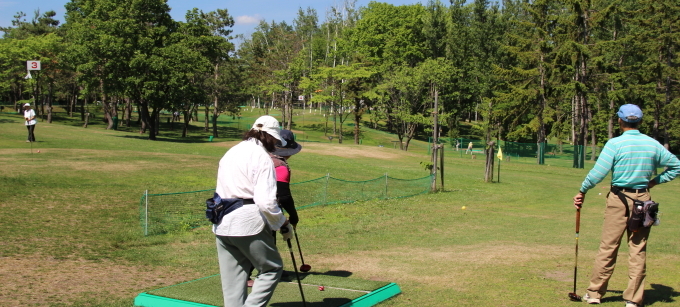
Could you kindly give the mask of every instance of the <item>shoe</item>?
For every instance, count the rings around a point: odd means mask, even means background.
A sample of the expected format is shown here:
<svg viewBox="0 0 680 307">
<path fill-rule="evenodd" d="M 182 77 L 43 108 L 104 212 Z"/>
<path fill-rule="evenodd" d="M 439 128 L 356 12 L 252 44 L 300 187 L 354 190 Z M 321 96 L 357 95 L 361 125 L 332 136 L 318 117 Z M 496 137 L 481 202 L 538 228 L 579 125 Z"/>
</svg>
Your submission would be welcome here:
<svg viewBox="0 0 680 307">
<path fill-rule="evenodd" d="M 28 143 L 32 142 L 28 140 L 25 142 L 30 142 Z"/>
<path fill-rule="evenodd" d="M 600 299 L 595 298 L 591 298 L 588 294 L 585 294 L 583 297 L 583 301 L 587 302 L 589 304 L 600 304 Z"/>
<path fill-rule="evenodd" d="M 255 280 L 249 279 L 247 282 L 247 287 L 253 287 L 254 281 Z"/>
<path fill-rule="evenodd" d="M 638 304 L 631 301 L 626 301 L 626 303 L 625 307 L 638 307 L 641 305 L 638 305 Z"/>
</svg>

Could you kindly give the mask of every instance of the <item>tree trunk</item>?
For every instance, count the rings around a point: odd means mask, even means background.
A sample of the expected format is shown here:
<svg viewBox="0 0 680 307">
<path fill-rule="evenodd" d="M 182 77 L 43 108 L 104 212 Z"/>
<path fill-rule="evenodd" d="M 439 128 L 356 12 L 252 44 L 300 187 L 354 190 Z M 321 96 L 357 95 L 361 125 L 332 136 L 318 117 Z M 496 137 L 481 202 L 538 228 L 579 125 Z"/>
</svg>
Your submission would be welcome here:
<svg viewBox="0 0 680 307">
<path fill-rule="evenodd" d="M 139 105 L 139 111 L 141 119 L 143 124 L 142 127 L 143 131 L 145 131 L 147 127 L 149 131 L 149 140 L 156 140 L 156 125 L 157 109 L 153 109 L 152 113 L 149 113 L 148 106 L 143 100 Z"/>
<path fill-rule="evenodd" d="M 132 104 L 130 98 L 126 97 L 125 100 L 125 124 L 128 129 L 131 125 L 132 109 Z"/>
<path fill-rule="evenodd" d="M 185 110 L 184 112 L 183 110 L 184 120 L 182 132 L 182 138 L 187 137 L 187 132 L 191 115 L 191 111 L 193 110 Z"/>
<path fill-rule="evenodd" d="M 71 96 L 69 100 L 68 115 L 72 118 L 75 111 L 75 108 L 77 104 L 77 87 L 74 83 L 72 88 L 71 95 Z"/>
<path fill-rule="evenodd" d="M 87 113 L 85 113 L 84 118 L 84 123 L 83 128 L 87 128 L 88 126 L 90 114 L 89 112 Z"/>
<path fill-rule="evenodd" d="M 204 119 L 204 130 L 205 132 L 209 132 L 210 130 L 210 107 L 207 103 L 205 106 L 204 113 L 205 118 Z"/>
<path fill-rule="evenodd" d="M 212 126 L 213 138 L 217 138 L 218 137 L 217 120 L 217 119 L 220 114 L 218 106 L 218 97 L 215 95 L 213 99 L 213 109 Z M 238 131 L 239 127 L 236 127 L 237 131 Z"/>
<path fill-rule="evenodd" d="M 487 148 L 485 149 L 486 159 L 485 175 L 484 180 L 486 182 L 493 182 L 495 156 L 494 151 L 495 153 L 495 143 L 496 142 L 492 141 L 487 143 Z"/>
<path fill-rule="evenodd" d="M 48 123 L 52 123 L 52 115 L 53 108 L 52 110 L 53 94 L 53 83 L 54 82 L 50 81 L 48 87 L 48 95 L 46 99 L 47 99 L 47 121 Z"/>
<path fill-rule="evenodd" d="M 361 117 L 362 117 L 361 106 L 361 99 L 355 99 L 354 112 L 354 142 L 355 144 L 359 144 L 360 123 Z"/>
<path fill-rule="evenodd" d="M 85 121 L 85 108 L 87 104 L 88 97 L 87 96 L 82 100 L 81 107 L 81 121 Z"/>
<path fill-rule="evenodd" d="M 103 79 L 100 79 L 100 87 L 102 98 L 102 104 L 103 110 L 105 114 L 105 119 L 107 120 L 108 124 L 106 129 L 109 130 L 113 129 L 114 123 L 113 118 L 117 116 L 117 106 L 115 103 L 111 103 L 107 94 L 104 88 L 104 83 Z"/>
</svg>

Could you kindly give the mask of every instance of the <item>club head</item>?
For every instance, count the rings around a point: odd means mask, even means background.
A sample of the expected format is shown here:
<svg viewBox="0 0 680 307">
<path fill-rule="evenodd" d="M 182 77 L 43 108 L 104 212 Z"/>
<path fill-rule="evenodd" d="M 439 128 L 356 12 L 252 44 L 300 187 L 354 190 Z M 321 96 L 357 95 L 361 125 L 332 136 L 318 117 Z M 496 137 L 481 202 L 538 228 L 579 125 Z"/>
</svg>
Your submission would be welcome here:
<svg viewBox="0 0 680 307">
<path fill-rule="evenodd" d="M 300 271 L 303 272 L 307 272 L 311 270 L 311 265 L 305 264 L 304 264 L 300 266 Z"/>
<path fill-rule="evenodd" d="M 582 301 L 582 297 L 578 295 L 575 293 L 569 293 L 568 295 L 571 301 L 576 301 L 580 302 Z"/>
</svg>

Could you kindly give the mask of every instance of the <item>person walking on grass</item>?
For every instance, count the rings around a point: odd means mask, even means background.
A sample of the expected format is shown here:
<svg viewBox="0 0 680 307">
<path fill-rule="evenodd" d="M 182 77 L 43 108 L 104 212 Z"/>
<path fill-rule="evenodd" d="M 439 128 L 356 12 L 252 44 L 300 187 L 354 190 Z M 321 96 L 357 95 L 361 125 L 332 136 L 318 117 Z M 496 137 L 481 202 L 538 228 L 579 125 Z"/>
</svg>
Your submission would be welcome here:
<svg viewBox="0 0 680 307">
<path fill-rule="evenodd" d="M 473 143 L 471 142 L 469 142 L 467 149 L 465 153 L 466 154 L 468 154 L 468 152 L 472 153 L 473 145 Z"/>
<path fill-rule="evenodd" d="M 612 172 L 611 189 L 607 196 L 605 213 L 600 246 L 595 260 L 590 282 L 583 300 L 590 304 L 599 304 L 601 299 L 606 293 L 609 280 L 614 270 L 621 241 L 624 233 L 629 247 L 629 279 L 627 288 L 623 293 L 626 307 L 637 307 L 643 305 L 646 270 L 646 247 L 651 227 L 641 227 L 636 230 L 627 229 L 628 220 L 633 214 L 633 201 L 627 197 L 641 201 L 651 200 L 649 191 L 653 186 L 671 181 L 680 173 L 680 161 L 657 141 L 639 132 L 638 128 L 643 116 L 641 109 L 632 103 L 621 106 L 617 114 L 619 126 L 622 132 L 621 136 L 610 139 L 605 145 L 594 167 L 588 174 L 582 184 L 579 192 L 573 199 L 574 206 L 578 209 L 582 207 L 587 191 L 603 180 L 608 173 Z M 652 177 L 657 167 L 667 167 L 664 171 L 656 177 Z"/>
<path fill-rule="evenodd" d="M 28 137 L 26 142 L 35 142 L 34 130 L 37 123 L 35 111 L 32 109 L 29 103 L 25 103 L 27 104 L 24 104 L 24 110 L 25 126 L 27 127 L 28 131 Z"/>
<path fill-rule="evenodd" d="M 228 307 L 245 307 L 266 306 L 271 298 L 283 271 L 283 263 L 271 231 L 279 230 L 285 240 L 290 240 L 293 234 L 290 223 L 285 217 L 276 200 L 276 180 L 274 166 L 269 153 L 275 151 L 277 142 L 287 145 L 280 135 L 279 121 L 270 116 L 262 116 L 256 120 L 252 128 L 245 135 L 243 141 L 231 148 L 220 160 L 217 177 L 216 196 L 229 201 L 241 199 L 243 205 L 226 214 L 212 229 L 215 234 L 224 300 L 224 305 Z M 247 282 L 251 267 L 256 268 L 260 273 L 255 280 L 250 295 L 247 290 Z"/>
<path fill-rule="evenodd" d="M 302 148 L 300 144 L 296 142 L 292 131 L 288 130 L 281 130 L 280 133 L 281 138 L 286 142 L 286 146 L 277 145 L 275 150 L 270 156 L 275 167 L 277 191 L 277 200 L 280 207 L 288 213 L 288 219 L 291 225 L 295 228 L 299 221 L 299 219 L 293 198 L 290 189 L 290 185 L 291 171 L 287 161 L 291 156 L 300 152 Z M 248 279 L 248 286 L 252 287 L 254 283 L 253 279 Z M 254 268 L 250 272 L 252 276 Z M 275 237 L 275 232 L 273 232 L 273 236 Z"/>
</svg>

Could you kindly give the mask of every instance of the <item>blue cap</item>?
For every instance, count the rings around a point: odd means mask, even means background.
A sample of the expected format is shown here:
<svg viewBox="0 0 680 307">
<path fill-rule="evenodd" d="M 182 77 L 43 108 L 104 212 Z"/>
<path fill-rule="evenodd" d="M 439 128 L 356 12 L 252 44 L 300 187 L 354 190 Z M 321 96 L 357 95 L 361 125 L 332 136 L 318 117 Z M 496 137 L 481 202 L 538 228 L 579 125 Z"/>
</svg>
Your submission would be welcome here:
<svg viewBox="0 0 680 307">
<path fill-rule="evenodd" d="M 635 123 L 641 121 L 643 114 L 641 110 L 637 105 L 633 104 L 626 104 L 622 105 L 617 113 L 618 117 L 622 120 L 629 123 Z"/>
</svg>

